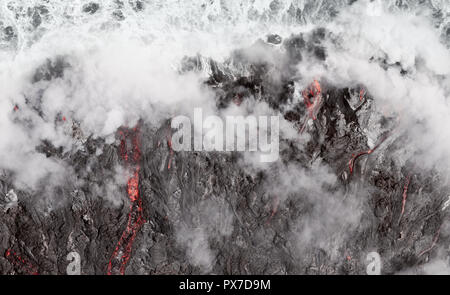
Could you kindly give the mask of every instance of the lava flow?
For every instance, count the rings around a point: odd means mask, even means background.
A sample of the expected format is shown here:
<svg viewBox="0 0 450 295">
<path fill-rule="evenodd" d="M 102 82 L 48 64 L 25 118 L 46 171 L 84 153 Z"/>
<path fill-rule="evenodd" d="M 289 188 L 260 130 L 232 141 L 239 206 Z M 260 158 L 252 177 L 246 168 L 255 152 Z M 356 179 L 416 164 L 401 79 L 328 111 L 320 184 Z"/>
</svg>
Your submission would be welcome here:
<svg viewBox="0 0 450 295">
<path fill-rule="evenodd" d="M 31 275 L 38 275 L 37 267 L 33 266 L 30 262 L 23 258 L 19 255 L 10 249 L 8 249 L 5 253 L 5 258 L 9 260 L 12 263 L 24 268 Z"/>
<path fill-rule="evenodd" d="M 279 203 L 279 199 L 278 196 L 275 196 L 275 198 L 273 202 L 272 211 L 271 209 L 271 214 L 266 222 L 266 224 L 270 223 L 271 220 L 277 212 Z"/>
<path fill-rule="evenodd" d="M 364 97 L 365 93 L 365 91 L 366 90 L 362 89 L 360 91 L 359 97 L 360 101 L 362 101 Z"/>
<path fill-rule="evenodd" d="M 404 213 L 406 202 L 407 197 L 408 189 L 410 182 L 410 175 L 408 175 L 406 179 L 406 182 L 404 186 L 402 197 L 402 207 L 400 216 L 399 220 L 399 224 Z"/>
<path fill-rule="evenodd" d="M 306 126 L 306 124 L 309 118 L 316 120 L 318 112 L 321 106 L 322 102 L 321 86 L 317 80 L 313 80 L 315 81 L 305 90 L 302 93 L 308 114 L 308 115 L 305 119 L 302 127 L 299 133 L 303 133 L 304 130 Z"/>
<path fill-rule="evenodd" d="M 168 146 L 170 150 L 169 160 L 168 165 L 168 169 L 169 171 L 171 167 L 172 159 L 173 155 L 172 142 L 170 138 L 168 138 L 167 141 Z"/>
<path fill-rule="evenodd" d="M 350 173 L 351 175 L 354 169 L 355 161 L 360 157 L 364 155 L 369 155 L 373 153 L 387 138 L 388 136 L 387 134 L 386 136 L 382 138 L 382 140 L 371 149 L 367 150 L 368 151 L 363 151 L 357 154 L 352 154 L 352 157 L 348 164 Z"/>
<path fill-rule="evenodd" d="M 238 106 L 240 106 L 243 101 L 243 99 L 242 95 L 238 94 L 236 94 L 236 95 L 233 99 L 233 103 L 234 103 Z"/>
<path fill-rule="evenodd" d="M 440 235 L 440 232 L 442 225 L 441 225 L 438 230 L 437 233 L 436 233 L 434 238 L 430 247 L 426 249 L 419 253 L 418 257 L 420 257 L 425 254 L 431 251 L 435 246 L 436 245 Z"/>
<path fill-rule="evenodd" d="M 113 274 L 113 270 L 114 266 L 119 265 L 119 271 L 123 276 L 127 264 L 130 258 L 133 243 L 137 233 L 140 228 L 145 222 L 143 217 L 142 200 L 139 191 L 139 183 L 140 161 L 141 154 L 139 137 L 139 125 L 132 129 L 128 129 L 122 128 L 119 132 L 121 137 L 120 152 L 121 157 L 125 164 L 130 169 L 134 170 L 132 176 L 128 179 L 127 186 L 127 192 L 131 203 L 128 218 L 127 226 L 120 238 L 109 262 L 107 273 L 109 275 Z"/>
<path fill-rule="evenodd" d="M 169 156 L 168 166 L 168 170 L 170 170 L 172 161 L 173 155 L 172 141 L 172 137 L 170 124 L 169 123 L 168 134 L 166 136 L 167 141 L 167 145 L 170 151 Z"/>
</svg>

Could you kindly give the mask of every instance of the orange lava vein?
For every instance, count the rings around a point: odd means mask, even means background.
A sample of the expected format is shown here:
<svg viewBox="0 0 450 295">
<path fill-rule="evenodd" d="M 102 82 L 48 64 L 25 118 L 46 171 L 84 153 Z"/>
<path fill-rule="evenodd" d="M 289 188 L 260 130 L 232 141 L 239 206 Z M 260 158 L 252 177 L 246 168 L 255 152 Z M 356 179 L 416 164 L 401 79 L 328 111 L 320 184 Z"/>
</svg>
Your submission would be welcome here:
<svg viewBox="0 0 450 295">
<path fill-rule="evenodd" d="M 171 128 L 169 125 L 169 133 L 166 137 L 167 141 L 167 145 L 170 151 L 168 165 L 168 170 L 170 170 L 173 156 L 173 150 L 172 145 L 171 132 Z"/>
<path fill-rule="evenodd" d="M 399 223 L 404 213 L 407 197 L 409 185 L 410 183 L 410 175 L 408 175 L 406 179 L 406 180 L 403 191 L 402 198 L 402 207 L 400 216 L 399 221 Z"/>
<path fill-rule="evenodd" d="M 359 97 L 360 101 L 362 101 L 364 97 L 365 93 L 365 91 L 366 90 L 362 89 L 360 91 Z"/>
<path fill-rule="evenodd" d="M 9 260 L 12 263 L 20 266 L 26 269 L 27 272 L 32 275 L 39 275 L 38 270 L 37 272 L 37 267 L 34 266 L 28 261 L 10 249 L 8 249 L 5 253 L 5 258 Z"/>
<path fill-rule="evenodd" d="M 270 223 L 271 220 L 276 213 L 278 209 L 279 201 L 279 199 L 277 195 L 274 200 L 273 205 L 271 212 L 271 214 L 266 222 L 266 224 Z"/>
<path fill-rule="evenodd" d="M 109 275 L 113 274 L 114 262 L 118 262 L 120 266 L 119 271 L 122 276 L 125 272 L 126 266 L 131 256 L 132 246 L 138 231 L 145 222 L 143 217 L 142 200 L 139 190 L 140 155 L 141 156 L 139 137 L 139 126 L 132 129 L 125 129 L 118 131 L 122 138 L 121 139 L 120 151 L 121 157 L 129 168 L 134 170 L 132 176 L 128 179 L 127 186 L 127 192 L 130 202 L 130 210 L 128 217 L 127 225 L 119 240 L 110 260 L 108 264 L 107 274 Z M 127 140 L 131 141 L 131 150 L 127 144 Z"/>
<path fill-rule="evenodd" d="M 420 257 L 424 254 L 432 250 L 435 246 L 439 238 L 440 234 L 441 227 L 440 227 L 437 232 L 433 240 L 432 245 L 428 248 L 424 250 L 420 253 L 419 253 L 418 257 Z"/>
<path fill-rule="evenodd" d="M 317 80 L 313 80 L 315 81 L 305 90 L 302 93 L 308 114 L 305 118 L 304 122 L 300 131 L 300 134 L 302 134 L 306 126 L 307 122 L 309 118 L 316 120 L 317 118 L 317 114 L 321 106 L 322 100 L 322 92 L 320 84 Z"/>
<path fill-rule="evenodd" d="M 384 137 L 383 137 L 381 141 L 373 147 L 373 148 L 366 151 L 363 151 L 357 154 L 352 154 L 352 158 L 350 160 L 348 164 L 349 168 L 350 174 L 353 172 L 355 163 L 358 158 L 364 155 L 369 155 L 373 153 L 383 142 L 387 139 L 388 135 Z"/>
</svg>

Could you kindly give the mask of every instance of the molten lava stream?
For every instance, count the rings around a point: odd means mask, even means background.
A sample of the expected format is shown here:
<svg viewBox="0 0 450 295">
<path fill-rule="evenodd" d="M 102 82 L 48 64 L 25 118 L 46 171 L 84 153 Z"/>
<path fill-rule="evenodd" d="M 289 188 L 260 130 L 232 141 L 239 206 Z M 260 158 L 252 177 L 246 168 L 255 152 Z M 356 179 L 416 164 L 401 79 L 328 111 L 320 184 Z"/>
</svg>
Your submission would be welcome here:
<svg viewBox="0 0 450 295">
<path fill-rule="evenodd" d="M 138 231 L 145 222 L 143 218 L 142 200 L 139 191 L 140 156 L 141 156 L 139 137 L 139 126 L 132 129 L 123 129 L 118 132 L 121 136 L 120 152 L 122 160 L 124 160 L 125 164 L 129 169 L 133 169 L 133 175 L 128 179 L 127 186 L 127 191 L 131 204 L 126 228 L 120 238 L 108 264 L 107 274 L 110 275 L 115 273 L 115 267 L 119 266 L 119 273 L 123 275 L 125 272 L 126 266 L 129 260 L 134 240 Z M 131 149 L 127 144 L 131 142 Z"/>
<path fill-rule="evenodd" d="M 170 170 L 173 156 L 172 142 L 170 138 L 169 140 L 168 138 L 167 143 L 170 150 L 170 152 L 168 164 L 168 170 Z"/>
<path fill-rule="evenodd" d="M 359 94 L 359 98 L 361 102 L 362 101 L 364 97 L 365 93 L 365 90 L 363 89 L 361 89 Z"/>
<path fill-rule="evenodd" d="M 305 128 L 309 118 L 316 120 L 317 117 L 316 117 L 319 110 L 321 106 L 322 102 L 321 86 L 317 80 L 313 80 L 315 81 L 305 90 L 302 93 L 308 114 L 305 118 L 304 122 L 301 129 L 299 133 L 302 134 Z"/>
<path fill-rule="evenodd" d="M 7 259 L 13 264 L 19 265 L 21 267 L 25 268 L 27 272 L 31 275 L 39 275 L 38 270 L 37 272 L 37 267 L 33 266 L 32 264 L 10 249 L 8 249 L 5 253 L 5 258 Z"/>
<path fill-rule="evenodd" d="M 387 138 L 388 136 L 387 134 L 386 136 L 382 138 L 382 140 L 371 149 L 367 150 L 368 151 L 363 151 L 357 154 L 352 154 L 352 157 L 348 163 L 349 167 L 350 174 L 352 174 L 356 160 L 360 157 L 364 155 L 369 155 L 375 151 Z"/>
<path fill-rule="evenodd" d="M 400 225 L 400 222 L 403 216 L 405 209 L 406 202 L 407 198 L 408 190 L 410 182 L 410 175 L 408 175 L 406 179 L 406 180 L 403 191 L 402 198 L 402 206 L 401 213 L 399 218 L 399 222 L 398 222 Z"/>
<path fill-rule="evenodd" d="M 440 235 L 441 227 L 442 229 L 442 223 L 438 230 L 432 242 L 432 243 L 429 248 L 426 249 L 419 253 L 418 257 L 420 257 L 425 254 L 431 251 L 436 245 Z"/>
<path fill-rule="evenodd" d="M 271 214 L 266 222 L 266 224 L 269 224 L 271 220 L 275 215 L 277 212 L 279 203 L 279 199 L 278 196 L 275 196 L 275 198 L 273 202 L 272 211 L 271 209 Z"/>
</svg>

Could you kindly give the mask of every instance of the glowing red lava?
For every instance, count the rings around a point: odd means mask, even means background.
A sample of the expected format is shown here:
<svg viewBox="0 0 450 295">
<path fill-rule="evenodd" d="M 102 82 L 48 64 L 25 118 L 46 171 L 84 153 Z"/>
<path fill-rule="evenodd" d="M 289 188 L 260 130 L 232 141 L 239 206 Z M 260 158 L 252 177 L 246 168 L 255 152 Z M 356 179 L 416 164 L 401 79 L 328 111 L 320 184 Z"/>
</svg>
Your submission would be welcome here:
<svg viewBox="0 0 450 295">
<path fill-rule="evenodd" d="M 319 83 L 316 79 L 314 81 L 307 90 L 303 91 L 303 95 L 304 101 L 308 111 L 309 117 L 315 120 L 317 115 L 316 110 L 320 102 L 321 88 Z"/>
<path fill-rule="evenodd" d="M 306 126 L 306 124 L 309 118 L 315 120 L 317 119 L 317 115 L 322 103 L 322 96 L 321 91 L 322 93 L 321 87 L 318 81 L 314 79 L 314 82 L 306 89 L 302 92 L 307 111 L 308 111 L 308 115 L 305 119 L 302 127 L 299 133 L 303 133 L 304 130 Z"/>
<path fill-rule="evenodd" d="M 235 94 L 237 95 L 233 98 L 233 102 L 238 106 L 240 106 L 243 101 L 243 99 L 242 95 L 238 94 Z"/>
<path fill-rule="evenodd" d="M 360 101 L 362 101 L 364 97 L 365 93 L 365 91 L 366 90 L 362 89 L 360 91 L 359 97 Z"/>
<path fill-rule="evenodd" d="M 435 246 L 439 238 L 440 234 L 440 232 L 442 225 L 441 225 L 438 230 L 437 233 L 436 233 L 434 238 L 430 247 L 426 249 L 419 253 L 418 257 L 420 257 L 426 253 L 432 250 Z"/>
<path fill-rule="evenodd" d="M 5 253 L 5 258 L 9 260 L 12 263 L 24 268 L 30 275 L 39 275 L 37 268 L 38 267 L 33 266 L 30 262 L 25 259 L 10 249 L 8 249 Z"/>
<path fill-rule="evenodd" d="M 275 196 L 273 203 L 272 210 L 271 209 L 271 214 L 266 222 L 266 224 L 270 223 L 270 222 L 273 217 L 277 212 L 279 203 L 279 199 L 278 196 Z"/>
<path fill-rule="evenodd" d="M 373 148 L 366 151 L 363 151 L 357 154 L 352 154 L 352 157 L 348 164 L 350 173 L 351 175 L 354 169 L 355 161 L 360 157 L 364 155 L 369 155 L 375 151 L 383 142 L 387 139 L 388 135 L 384 137 L 383 137 L 381 141 L 373 147 Z"/>
<path fill-rule="evenodd" d="M 408 191 L 409 186 L 410 182 L 410 175 L 408 175 L 406 179 L 406 180 L 403 191 L 402 198 L 402 207 L 400 216 L 399 220 L 399 224 L 404 213 L 406 202 Z"/>
<path fill-rule="evenodd" d="M 167 165 L 167 169 L 170 170 L 170 168 L 172 165 L 173 150 L 172 147 L 172 138 L 171 136 L 167 136 L 167 146 L 168 146 L 170 151 L 169 158 L 169 163 Z"/>
<path fill-rule="evenodd" d="M 127 191 L 131 204 L 126 228 L 120 238 L 108 264 L 107 274 L 109 275 L 113 274 L 115 266 L 119 265 L 119 271 L 122 276 L 125 272 L 126 266 L 129 260 L 134 240 L 138 231 L 145 222 L 143 217 L 142 200 L 139 191 L 139 183 L 140 161 L 141 154 L 139 136 L 139 125 L 132 129 L 124 129 L 118 131 L 121 137 L 120 152 L 121 157 L 125 164 L 128 168 L 134 170 L 132 176 L 128 179 L 127 186 Z"/>
</svg>

